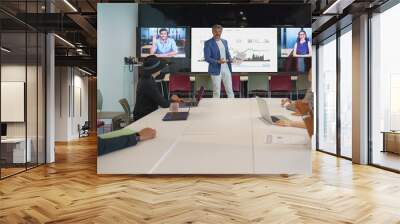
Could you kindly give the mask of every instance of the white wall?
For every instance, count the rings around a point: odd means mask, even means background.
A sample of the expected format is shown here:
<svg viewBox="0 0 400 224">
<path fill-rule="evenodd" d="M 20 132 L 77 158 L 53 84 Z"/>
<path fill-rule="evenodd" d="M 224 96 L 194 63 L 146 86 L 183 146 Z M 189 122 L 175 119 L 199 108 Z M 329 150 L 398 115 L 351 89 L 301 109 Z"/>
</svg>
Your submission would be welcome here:
<svg viewBox="0 0 400 224">
<path fill-rule="evenodd" d="M 55 141 L 67 141 L 79 138 L 78 128 L 78 124 L 83 125 L 85 121 L 88 121 L 88 77 L 84 76 L 80 71 L 75 68 L 67 67 L 56 67 L 55 98 L 55 124 L 56 126 Z M 82 115 L 79 111 L 77 105 L 81 105 Z M 81 102 L 78 102 L 79 98 L 79 93 Z"/>
<path fill-rule="evenodd" d="M 135 3 L 102 3 L 97 5 L 98 12 L 97 17 L 97 44 L 98 48 L 97 53 L 97 71 L 98 88 L 101 92 L 103 97 L 103 104 L 102 111 L 124 111 L 118 101 L 120 98 L 127 98 L 132 107 L 135 95 L 134 91 L 133 74 L 124 63 L 124 57 L 132 56 L 136 57 L 136 32 L 138 21 L 138 5 Z"/>
</svg>

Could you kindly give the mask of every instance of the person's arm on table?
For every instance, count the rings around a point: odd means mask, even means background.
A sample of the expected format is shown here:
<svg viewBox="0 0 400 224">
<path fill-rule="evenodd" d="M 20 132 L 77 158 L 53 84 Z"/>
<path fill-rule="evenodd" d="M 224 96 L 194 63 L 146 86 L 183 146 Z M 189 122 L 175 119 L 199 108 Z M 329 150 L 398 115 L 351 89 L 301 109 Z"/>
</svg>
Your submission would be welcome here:
<svg viewBox="0 0 400 224">
<path fill-rule="evenodd" d="M 273 124 L 275 124 L 275 125 L 287 127 L 306 128 L 306 126 L 304 122 L 302 121 L 283 120 L 279 120 Z"/>
<path fill-rule="evenodd" d="M 159 91 L 156 86 L 152 86 L 151 88 L 148 88 L 145 90 L 145 94 L 149 97 L 160 106 L 163 108 L 167 108 L 170 106 L 170 102 L 163 97 L 159 92 Z M 178 96 L 174 95 L 170 99 L 174 102 L 180 102 L 181 100 Z"/>
<path fill-rule="evenodd" d="M 99 156 L 116 151 L 123 149 L 128 147 L 135 146 L 138 142 L 151 139 L 156 136 L 156 130 L 149 128 L 145 128 L 140 131 L 136 133 L 129 129 L 123 129 L 108 133 L 105 134 L 98 137 L 98 154 Z"/>
</svg>

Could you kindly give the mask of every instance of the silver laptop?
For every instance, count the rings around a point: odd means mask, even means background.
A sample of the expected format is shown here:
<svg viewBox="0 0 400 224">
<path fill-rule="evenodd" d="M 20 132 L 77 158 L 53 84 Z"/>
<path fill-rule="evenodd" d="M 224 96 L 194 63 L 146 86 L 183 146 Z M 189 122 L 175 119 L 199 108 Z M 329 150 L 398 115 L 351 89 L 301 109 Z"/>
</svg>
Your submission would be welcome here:
<svg viewBox="0 0 400 224">
<path fill-rule="evenodd" d="M 279 120 L 289 120 L 289 119 L 283 116 L 279 115 L 275 115 L 271 116 L 270 113 L 269 108 L 267 103 L 264 99 L 257 97 L 256 98 L 258 105 L 260 113 L 263 119 L 269 123 L 272 124 L 278 121 Z"/>
</svg>

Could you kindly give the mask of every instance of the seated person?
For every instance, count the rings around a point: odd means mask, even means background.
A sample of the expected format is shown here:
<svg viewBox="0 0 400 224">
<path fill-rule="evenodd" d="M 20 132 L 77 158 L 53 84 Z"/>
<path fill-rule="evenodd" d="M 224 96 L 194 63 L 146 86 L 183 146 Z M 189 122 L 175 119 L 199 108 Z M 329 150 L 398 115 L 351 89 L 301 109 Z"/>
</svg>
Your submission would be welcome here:
<svg viewBox="0 0 400 224">
<path fill-rule="evenodd" d="M 156 130 L 149 128 L 145 128 L 138 132 L 132 131 L 134 130 L 127 128 L 111 132 L 98 136 L 97 145 L 98 143 L 98 156 L 113 152 L 128 147 L 136 145 L 138 142 L 146 140 L 155 138 L 156 134 Z"/>
<path fill-rule="evenodd" d="M 308 102 L 298 101 L 295 102 L 296 110 L 301 114 L 306 116 L 303 117 L 303 121 L 282 120 L 280 120 L 274 123 L 275 124 L 281 126 L 303 128 L 307 129 L 307 131 L 310 137 L 313 135 L 313 124 L 314 126 L 313 119 L 313 111 Z"/>
<path fill-rule="evenodd" d="M 153 55 L 149 55 L 151 56 L 146 57 L 143 64 L 143 69 L 137 86 L 137 90 L 136 103 L 134 109 L 134 120 L 137 120 L 149 114 L 158 109 L 159 106 L 163 108 L 168 108 L 170 105 L 170 101 L 166 100 L 159 91 L 155 78 L 160 75 L 161 70 L 166 67 L 165 61 L 160 59 Z M 170 98 L 172 102 L 181 102 L 182 100 L 176 95 L 174 95 Z"/>
<path fill-rule="evenodd" d="M 296 101 L 291 101 L 290 99 L 286 98 L 281 100 L 281 106 L 284 107 L 289 110 L 293 111 L 295 112 L 291 115 L 301 116 L 302 114 L 297 111 L 296 108 Z M 313 92 L 310 90 L 312 89 L 307 89 L 306 93 L 303 99 L 297 101 L 303 101 L 301 102 L 309 103 L 311 108 L 313 108 Z M 307 77 L 309 82 L 313 81 L 312 80 L 312 74 L 311 69 L 310 69 Z"/>
<path fill-rule="evenodd" d="M 175 40 L 169 37 L 168 34 L 168 30 L 164 28 L 163 28 L 158 31 L 160 35 L 158 39 L 156 34 L 155 36 L 154 34 L 152 41 L 152 46 L 149 53 L 154 54 L 158 57 L 174 57 L 177 53 L 178 52 L 177 47 Z"/>
</svg>

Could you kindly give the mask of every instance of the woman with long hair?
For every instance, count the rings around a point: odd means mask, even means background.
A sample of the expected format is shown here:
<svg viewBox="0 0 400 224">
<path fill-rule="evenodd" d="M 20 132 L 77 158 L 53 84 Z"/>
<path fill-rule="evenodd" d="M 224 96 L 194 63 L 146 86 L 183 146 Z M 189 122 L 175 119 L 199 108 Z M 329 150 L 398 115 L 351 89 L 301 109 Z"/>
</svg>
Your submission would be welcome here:
<svg viewBox="0 0 400 224">
<path fill-rule="evenodd" d="M 298 34 L 297 40 L 294 46 L 293 56 L 296 57 L 311 57 L 312 55 L 312 49 L 311 44 L 306 32 L 303 29 L 299 31 Z"/>
<path fill-rule="evenodd" d="M 312 50 L 311 43 L 308 37 L 307 38 L 307 33 L 302 29 L 298 32 L 298 36 L 296 42 L 294 46 L 293 55 L 297 60 L 297 71 L 300 72 L 305 72 L 307 68 L 306 64 L 311 64 L 305 62 L 309 62 L 309 58 L 311 58 L 312 54 Z"/>
</svg>

